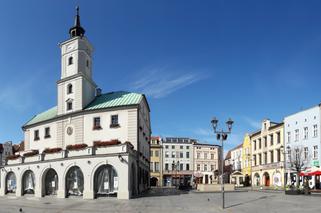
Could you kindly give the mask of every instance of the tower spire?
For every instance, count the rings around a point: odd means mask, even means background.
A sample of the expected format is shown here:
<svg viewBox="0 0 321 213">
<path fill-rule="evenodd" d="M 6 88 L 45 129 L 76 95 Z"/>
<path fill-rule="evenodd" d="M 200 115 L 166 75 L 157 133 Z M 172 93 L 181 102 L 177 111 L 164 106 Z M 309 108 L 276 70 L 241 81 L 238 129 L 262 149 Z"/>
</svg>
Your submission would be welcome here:
<svg viewBox="0 0 321 213">
<path fill-rule="evenodd" d="M 80 22 L 79 7 L 78 5 L 76 8 L 76 15 L 74 21 L 74 26 L 69 29 L 69 33 L 71 38 L 78 36 L 82 37 L 84 35 L 85 31 L 81 26 Z"/>
</svg>

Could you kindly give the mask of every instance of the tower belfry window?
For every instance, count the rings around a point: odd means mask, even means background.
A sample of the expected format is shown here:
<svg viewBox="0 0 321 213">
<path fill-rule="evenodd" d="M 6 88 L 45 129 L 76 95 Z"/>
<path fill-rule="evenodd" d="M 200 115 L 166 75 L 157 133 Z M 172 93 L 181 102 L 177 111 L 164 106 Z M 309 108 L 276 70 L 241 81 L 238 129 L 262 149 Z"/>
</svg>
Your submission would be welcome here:
<svg viewBox="0 0 321 213">
<path fill-rule="evenodd" d="M 68 65 L 74 64 L 73 63 L 73 57 L 69 57 L 68 60 Z"/>
<path fill-rule="evenodd" d="M 68 84 L 67 89 L 67 94 L 69 94 L 73 93 L 73 88 L 72 84 Z"/>
</svg>

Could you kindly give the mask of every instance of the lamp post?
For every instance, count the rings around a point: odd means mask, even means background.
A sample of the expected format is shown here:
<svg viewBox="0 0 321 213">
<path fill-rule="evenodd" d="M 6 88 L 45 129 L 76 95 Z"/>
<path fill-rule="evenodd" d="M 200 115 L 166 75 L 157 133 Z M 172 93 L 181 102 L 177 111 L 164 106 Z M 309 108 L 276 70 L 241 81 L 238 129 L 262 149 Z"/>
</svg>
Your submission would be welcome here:
<svg viewBox="0 0 321 213">
<path fill-rule="evenodd" d="M 174 160 L 173 160 L 172 164 L 172 168 L 173 174 L 175 171 L 175 176 L 174 176 L 176 179 L 178 175 L 178 173 L 177 175 L 178 171 L 179 161 L 176 162 L 176 164 Z M 175 187 L 177 187 L 177 179 L 175 181 Z M 173 181 L 174 183 L 174 178 L 173 179 L 172 183 Z"/>
<path fill-rule="evenodd" d="M 287 156 L 285 155 L 289 154 L 291 148 L 289 147 L 291 146 L 287 146 L 286 149 L 285 149 L 283 145 L 280 147 L 281 152 L 282 151 L 284 157 L 283 161 L 284 160 L 283 164 L 284 172 L 284 178 L 283 176 L 284 180 L 284 185 L 283 183 L 284 187 L 284 193 L 286 190 L 286 180 L 288 177 L 287 178 L 286 167 L 286 158 Z"/>
<path fill-rule="evenodd" d="M 221 152 L 221 183 L 222 201 L 222 206 L 223 210 L 225 208 L 224 189 L 224 150 L 224 143 L 223 145 L 224 140 L 227 140 L 227 135 L 231 133 L 232 126 L 234 122 L 233 122 L 230 117 L 226 123 L 228 130 L 229 131 L 223 131 L 223 129 L 219 130 L 217 130 L 218 120 L 215 116 L 211 121 L 212 126 L 215 134 L 216 134 L 217 138 L 217 140 L 220 140 L 222 149 Z"/>
</svg>

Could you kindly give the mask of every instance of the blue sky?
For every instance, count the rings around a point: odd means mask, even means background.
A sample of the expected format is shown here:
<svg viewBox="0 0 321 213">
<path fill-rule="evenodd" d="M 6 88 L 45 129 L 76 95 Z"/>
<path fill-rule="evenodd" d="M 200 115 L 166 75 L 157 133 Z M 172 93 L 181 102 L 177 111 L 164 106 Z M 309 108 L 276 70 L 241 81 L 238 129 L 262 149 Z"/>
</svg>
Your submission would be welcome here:
<svg viewBox="0 0 321 213">
<path fill-rule="evenodd" d="M 60 50 L 57 43 L 68 39 L 68 30 L 72 25 L 76 5 L 80 5 L 81 21 L 86 31 L 86 35 L 95 47 L 94 60 L 94 79 L 104 92 L 122 90 L 146 93 L 151 108 L 152 130 L 154 135 L 169 136 L 185 136 L 199 139 L 204 142 L 216 143 L 210 124 L 211 116 L 217 116 L 223 124 L 230 116 L 235 122 L 232 135 L 226 143 L 227 149 L 241 143 L 245 133 L 258 129 L 262 119 L 267 118 L 281 122 L 284 116 L 319 103 L 321 94 L 321 1 L 254 1 L 204 1 L 175 0 L 133 1 L 110 0 L 106 1 L 34 1 L 2 0 L 0 4 L 0 136 L 0 143 L 10 139 L 16 143 L 23 139 L 21 126 L 34 115 L 56 104 L 56 82 L 60 76 Z"/>
</svg>

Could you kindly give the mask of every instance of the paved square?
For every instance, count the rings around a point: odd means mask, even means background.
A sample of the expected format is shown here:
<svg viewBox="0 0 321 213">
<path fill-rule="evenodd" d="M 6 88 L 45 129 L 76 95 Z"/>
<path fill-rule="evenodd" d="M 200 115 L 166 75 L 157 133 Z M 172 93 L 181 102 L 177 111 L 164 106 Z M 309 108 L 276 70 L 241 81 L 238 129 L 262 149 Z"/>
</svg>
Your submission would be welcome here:
<svg viewBox="0 0 321 213">
<path fill-rule="evenodd" d="M 13 212 L 17 213 L 21 207 L 23 212 L 28 213 L 56 213 L 109 212 L 124 213 L 128 212 L 143 213 L 147 212 L 150 213 L 162 212 L 167 213 L 179 213 L 184 212 L 189 213 L 202 212 L 200 213 L 215 212 L 242 212 L 246 213 L 257 212 L 289 212 L 293 213 L 298 212 L 319 212 L 321 207 L 321 196 L 287 196 L 280 192 L 240 192 L 226 193 L 226 204 L 227 208 L 224 210 L 221 209 L 221 194 L 217 193 L 173 192 L 166 192 L 158 193 L 150 193 L 145 197 L 129 200 L 118 200 L 114 198 L 102 198 L 94 200 L 84 200 L 76 198 L 64 199 L 60 199 L 53 197 L 38 198 L 30 197 L 14 198 L 16 197 L 0 197 L 0 212 L 9 213 Z"/>
</svg>

